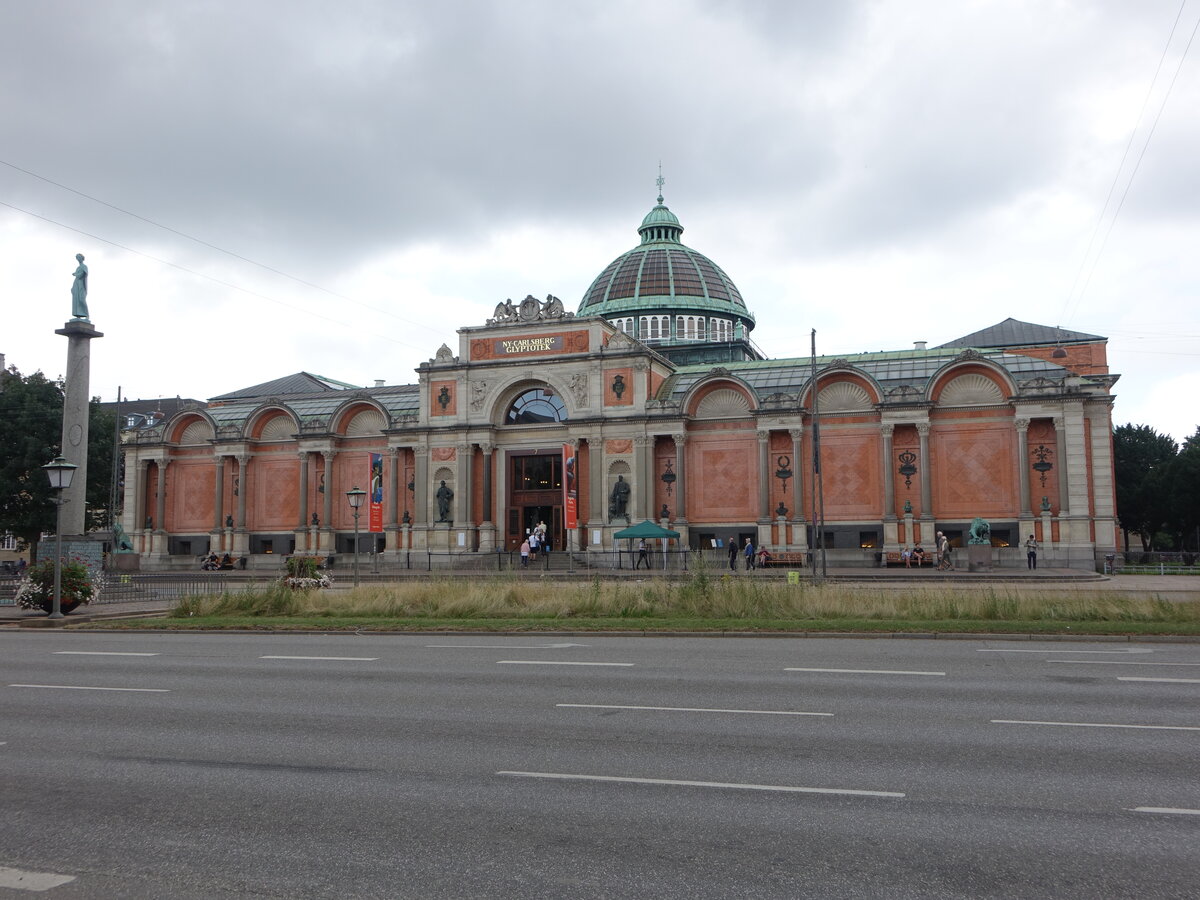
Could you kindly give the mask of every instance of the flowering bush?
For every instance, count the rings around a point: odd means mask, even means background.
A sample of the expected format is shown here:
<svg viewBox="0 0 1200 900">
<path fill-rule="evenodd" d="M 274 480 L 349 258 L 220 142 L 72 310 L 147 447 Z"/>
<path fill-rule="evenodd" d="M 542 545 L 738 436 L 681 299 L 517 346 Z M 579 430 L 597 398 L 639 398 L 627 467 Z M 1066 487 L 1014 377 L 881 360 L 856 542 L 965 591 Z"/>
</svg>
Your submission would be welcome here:
<svg viewBox="0 0 1200 900">
<path fill-rule="evenodd" d="M 330 576 L 318 569 L 319 560 L 315 557 L 299 556 L 293 556 L 286 559 L 287 573 L 282 580 L 283 584 L 295 590 L 307 590 L 330 587 L 332 583 Z"/>
<path fill-rule="evenodd" d="M 68 613 L 79 605 L 88 603 L 99 594 L 99 580 L 79 556 L 62 562 L 60 579 L 61 595 L 60 609 Z M 17 589 L 15 599 L 18 606 L 27 609 L 42 609 L 49 612 L 53 605 L 54 579 L 54 560 L 46 557 L 28 568 Z"/>
</svg>

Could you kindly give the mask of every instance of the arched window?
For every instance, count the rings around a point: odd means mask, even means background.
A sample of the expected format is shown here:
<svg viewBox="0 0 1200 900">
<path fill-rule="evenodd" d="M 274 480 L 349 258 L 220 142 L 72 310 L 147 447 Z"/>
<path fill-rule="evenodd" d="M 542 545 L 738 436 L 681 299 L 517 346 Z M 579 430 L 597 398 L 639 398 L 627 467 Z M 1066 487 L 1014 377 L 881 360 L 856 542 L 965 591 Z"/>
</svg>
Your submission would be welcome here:
<svg viewBox="0 0 1200 900">
<path fill-rule="evenodd" d="M 684 338 L 686 333 L 685 318 L 679 315 L 676 319 L 676 325 L 675 338 L 678 340 Z"/>
<path fill-rule="evenodd" d="M 646 317 L 640 317 L 639 324 L 639 329 L 637 337 L 640 339 L 645 340 L 649 331 L 648 321 Z"/>
<path fill-rule="evenodd" d="M 554 393 L 549 393 L 543 388 L 534 388 L 524 392 L 513 401 L 506 415 L 505 423 L 510 425 L 531 424 L 546 424 L 566 421 L 568 417 L 563 401 Z"/>
</svg>

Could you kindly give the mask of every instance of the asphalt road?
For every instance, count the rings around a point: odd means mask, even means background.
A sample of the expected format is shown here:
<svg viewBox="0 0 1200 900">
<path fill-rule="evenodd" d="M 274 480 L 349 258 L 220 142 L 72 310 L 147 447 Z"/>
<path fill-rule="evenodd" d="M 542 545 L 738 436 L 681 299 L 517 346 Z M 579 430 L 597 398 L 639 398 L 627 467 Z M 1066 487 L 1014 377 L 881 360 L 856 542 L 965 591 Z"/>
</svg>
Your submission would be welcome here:
<svg viewBox="0 0 1200 900">
<path fill-rule="evenodd" d="M 353 897 L 674 898 L 1193 898 L 1200 894 L 1200 644 L 824 639 L 111 634 L 25 631 L 0 634 L 0 897 L 100 898 Z"/>
</svg>

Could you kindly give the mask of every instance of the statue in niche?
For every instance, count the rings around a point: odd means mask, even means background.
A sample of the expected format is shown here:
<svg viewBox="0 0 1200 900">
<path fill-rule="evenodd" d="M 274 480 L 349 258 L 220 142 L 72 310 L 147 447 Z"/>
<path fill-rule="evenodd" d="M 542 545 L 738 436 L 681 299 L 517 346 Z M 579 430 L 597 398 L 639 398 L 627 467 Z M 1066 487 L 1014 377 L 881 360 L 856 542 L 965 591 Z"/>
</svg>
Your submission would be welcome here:
<svg viewBox="0 0 1200 900">
<path fill-rule="evenodd" d="M 438 522 L 451 522 L 450 511 L 451 503 L 454 497 L 454 491 L 446 485 L 445 480 L 441 480 L 440 486 L 435 495 L 437 500 L 439 515 Z"/>
<path fill-rule="evenodd" d="M 618 475 L 618 480 L 613 486 L 610 496 L 609 512 L 610 522 L 617 518 L 624 518 L 629 524 L 628 504 L 630 493 L 630 484 L 624 480 L 623 475 Z"/>
</svg>

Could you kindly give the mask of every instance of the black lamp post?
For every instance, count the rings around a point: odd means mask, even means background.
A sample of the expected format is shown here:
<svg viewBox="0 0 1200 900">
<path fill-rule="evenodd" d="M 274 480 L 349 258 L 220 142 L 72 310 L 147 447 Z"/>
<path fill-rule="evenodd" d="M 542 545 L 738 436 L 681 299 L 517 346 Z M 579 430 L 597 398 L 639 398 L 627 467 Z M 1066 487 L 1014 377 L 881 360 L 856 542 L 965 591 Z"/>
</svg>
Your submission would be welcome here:
<svg viewBox="0 0 1200 900">
<path fill-rule="evenodd" d="M 364 501 L 367 492 L 356 486 L 345 493 L 352 511 L 354 522 L 354 560 L 353 567 L 355 588 L 359 585 L 359 511 Z"/>
<path fill-rule="evenodd" d="M 64 501 L 62 495 L 65 490 L 70 487 L 77 466 L 59 456 L 43 467 L 49 479 L 51 488 L 55 493 L 56 515 L 56 532 L 54 578 L 52 609 L 49 617 L 53 619 L 62 618 L 61 605 L 61 512 Z"/>
</svg>

